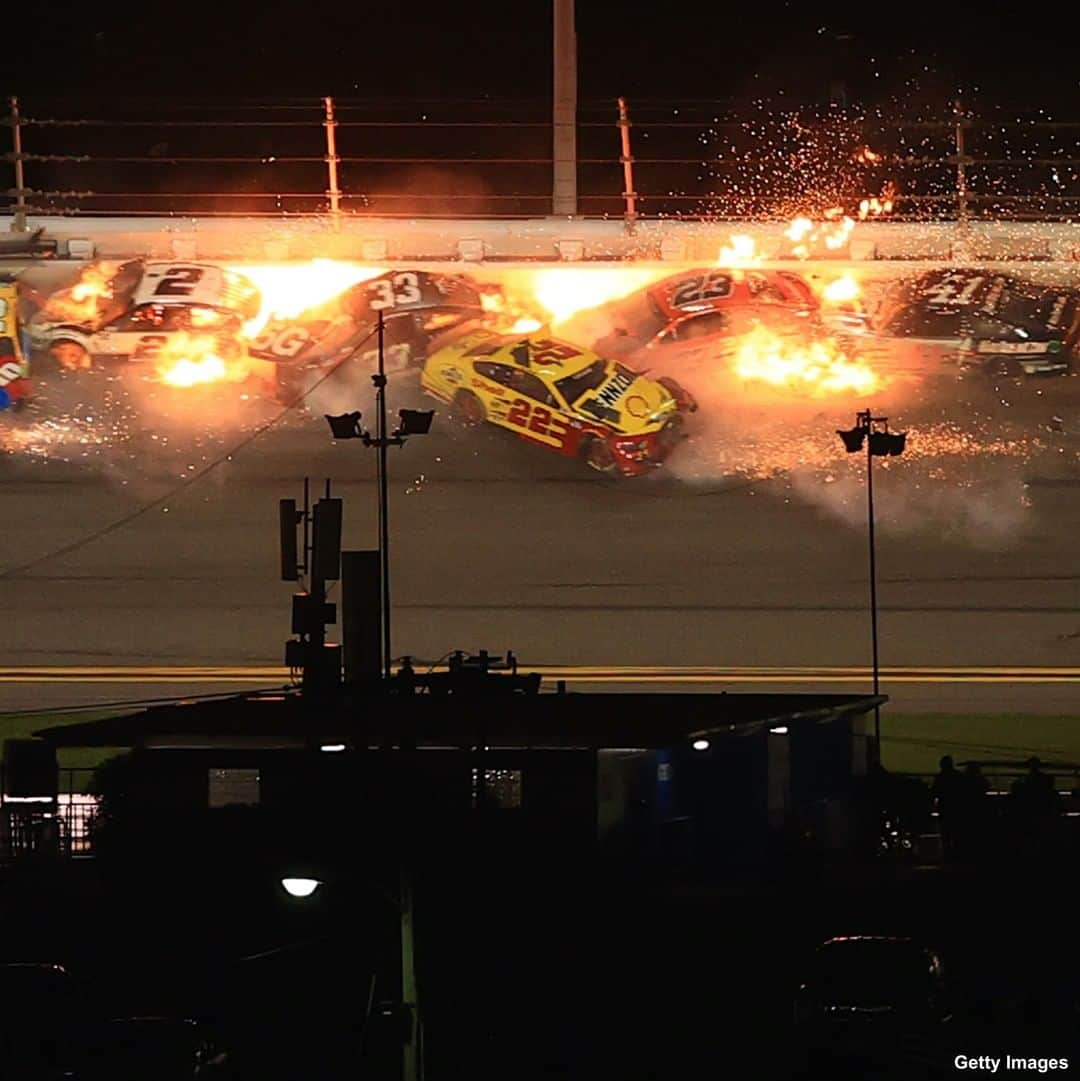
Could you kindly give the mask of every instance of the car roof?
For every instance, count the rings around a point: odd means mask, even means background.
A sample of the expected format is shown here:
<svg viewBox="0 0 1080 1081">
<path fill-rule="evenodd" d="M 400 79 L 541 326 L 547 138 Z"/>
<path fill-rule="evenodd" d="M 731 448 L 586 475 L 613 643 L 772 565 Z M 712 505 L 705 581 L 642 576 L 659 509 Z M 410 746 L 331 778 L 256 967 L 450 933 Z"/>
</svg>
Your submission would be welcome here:
<svg viewBox="0 0 1080 1081">
<path fill-rule="evenodd" d="M 771 270 L 754 267 L 732 267 L 714 266 L 685 271 L 663 279 L 647 287 L 647 293 L 665 317 L 670 319 L 733 306 L 777 305 L 784 303 L 796 307 L 807 307 L 817 303 L 812 288 L 795 271 Z M 727 290 L 722 296 L 699 297 L 677 302 L 679 289 L 689 285 L 694 278 L 702 279 L 709 278 L 715 284 L 725 277 Z M 781 291 L 787 299 L 783 302 L 762 300 L 759 295 L 766 286 Z"/>
<path fill-rule="evenodd" d="M 131 301 L 132 307 L 150 303 L 172 306 L 180 305 L 214 307 L 240 311 L 243 306 L 245 290 L 254 289 L 254 284 L 240 274 L 217 265 L 178 261 L 166 262 L 152 262 L 144 264 L 141 277 L 132 294 Z M 198 280 L 184 284 L 182 293 L 158 295 L 157 289 L 169 270 L 191 270 L 199 272 Z"/>
</svg>

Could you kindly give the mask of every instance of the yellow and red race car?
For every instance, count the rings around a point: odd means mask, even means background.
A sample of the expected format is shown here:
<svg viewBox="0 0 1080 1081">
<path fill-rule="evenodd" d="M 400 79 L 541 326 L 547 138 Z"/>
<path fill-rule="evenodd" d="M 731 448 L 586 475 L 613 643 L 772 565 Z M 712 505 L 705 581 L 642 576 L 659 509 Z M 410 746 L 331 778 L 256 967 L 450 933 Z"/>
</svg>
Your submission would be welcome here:
<svg viewBox="0 0 1080 1081">
<path fill-rule="evenodd" d="M 432 352 L 421 371 L 422 389 L 451 405 L 454 416 L 470 427 L 488 421 L 512 431 L 526 439 L 567 456 L 578 457 L 598 471 L 635 477 L 660 465 L 683 437 L 683 413 L 696 411 L 696 402 L 672 379 L 653 380 L 632 369 L 565 342 L 546 338 L 523 338 L 478 331 Z"/>
</svg>

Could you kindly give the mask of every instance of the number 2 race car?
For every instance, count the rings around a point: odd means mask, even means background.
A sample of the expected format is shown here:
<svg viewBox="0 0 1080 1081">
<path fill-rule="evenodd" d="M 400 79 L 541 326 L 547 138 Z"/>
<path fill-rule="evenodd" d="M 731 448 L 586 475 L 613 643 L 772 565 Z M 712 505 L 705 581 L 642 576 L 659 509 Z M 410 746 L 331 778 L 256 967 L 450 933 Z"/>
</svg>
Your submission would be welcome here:
<svg viewBox="0 0 1080 1081">
<path fill-rule="evenodd" d="M 94 362 L 116 359 L 150 362 L 171 345 L 190 341 L 192 334 L 212 340 L 215 350 L 225 359 L 242 354 L 240 338 L 244 323 L 258 314 L 262 298 L 253 283 L 238 273 L 213 265 L 132 260 L 111 271 L 102 265 L 88 266 L 73 287 L 54 294 L 29 324 L 33 348 L 49 352 L 65 369 L 90 368 Z"/>
<path fill-rule="evenodd" d="M 468 335 L 432 353 L 421 370 L 421 387 L 436 398 L 449 403 L 455 416 L 470 427 L 487 421 L 510 430 L 527 440 L 567 456 L 579 457 L 597 471 L 633 476 L 648 472 L 662 463 L 683 437 L 683 413 L 696 410 L 695 401 L 673 380 L 653 380 L 613 360 L 607 360 L 562 341 L 501 336 L 485 330 Z"/>
<path fill-rule="evenodd" d="M 18 409 L 24 405 L 30 394 L 29 363 L 23 351 L 20 328 L 18 324 L 18 301 L 16 280 L 11 274 L 0 274 L 0 411 L 9 408 Z"/>
<path fill-rule="evenodd" d="M 991 375 L 1032 375 L 1067 374 L 1080 348 L 1080 292 L 1073 289 L 1048 287 L 986 270 L 964 268 L 932 271 L 898 283 L 887 291 L 869 323 L 868 339 L 889 353 L 890 362 L 905 367 L 939 370 L 948 363 L 984 371 Z"/>
<path fill-rule="evenodd" d="M 367 370 L 375 367 L 378 341 L 372 332 L 382 311 L 384 319 L 384 365 L 389 374 L 421 365 L 434 336 L 485 314 L 479 290 L 466 276 L 407 270 L 390 272 L 354 285 L 332 300 L 289 319 L 272 320 L 249 345 L 249 354 L 274 364 L 279 397 L 289 401 L 359 351 L 354 360 Z"/>
</svg>

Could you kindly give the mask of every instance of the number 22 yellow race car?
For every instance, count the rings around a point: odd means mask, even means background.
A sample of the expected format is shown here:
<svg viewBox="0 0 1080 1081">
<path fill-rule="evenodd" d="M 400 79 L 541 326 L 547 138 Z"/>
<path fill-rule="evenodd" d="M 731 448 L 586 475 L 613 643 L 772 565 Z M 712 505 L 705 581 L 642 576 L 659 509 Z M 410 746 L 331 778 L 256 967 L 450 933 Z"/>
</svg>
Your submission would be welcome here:
<svg viewBox="0 0 1080 1081">
<path fill-rule="evenodd" d="M 431 395 L 450 404 L 455 417 L 470 427 L 487 421 L 510 430 L 529 441 L 583 461 L 598 471 L 636 477 L 660 465 L 683 437 L 683 413 L 696 411 L 696 402 L 672 379 L 651 380 L 641 373 L 565 342 L 544 338 L 507 337 L 480 330 L 431 353 L 422 369 L 421 386 Z"/>
</svg>

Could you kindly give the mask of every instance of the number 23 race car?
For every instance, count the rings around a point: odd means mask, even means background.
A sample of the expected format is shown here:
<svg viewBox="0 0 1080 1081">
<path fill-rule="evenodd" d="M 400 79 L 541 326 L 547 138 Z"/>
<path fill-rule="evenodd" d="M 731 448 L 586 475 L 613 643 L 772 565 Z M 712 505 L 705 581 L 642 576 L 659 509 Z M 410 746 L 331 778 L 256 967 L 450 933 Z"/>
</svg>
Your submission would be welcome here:
<svg viewBox="0 0 1080 1081">
<path fill-rule="evenodd" d="M 420 374 L 423 390 L 450 405 L 455 416 L 470 427 L 486 421 L 511 430 L 524 439 L 566 456 L 577 457 L 599 472 L 636 476 L 660 466 L 683 437 L 683 413 L 696 411 L 696 403 L 673 379 L 653 380 L 636 371 L 565 342 L 548 339 L 523 339 L 478 331 L 432 353 Z"/>
</svg>

